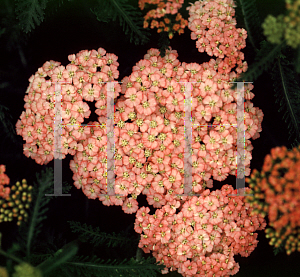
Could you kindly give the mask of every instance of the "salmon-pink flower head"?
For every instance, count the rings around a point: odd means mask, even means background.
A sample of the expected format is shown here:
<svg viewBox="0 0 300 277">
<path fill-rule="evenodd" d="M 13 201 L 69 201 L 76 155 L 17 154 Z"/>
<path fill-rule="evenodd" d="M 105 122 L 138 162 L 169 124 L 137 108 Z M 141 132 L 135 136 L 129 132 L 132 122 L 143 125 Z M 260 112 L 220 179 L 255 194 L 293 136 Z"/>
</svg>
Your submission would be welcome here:
<svg viewBox="0 0 300 277">
<path fill-rule="evenodd" d="M 264 228 L 264 224 L 249 224 L 252 222 L 259 222 L 262 218 L 258 215 L 253 215 L 251 206 L 246 207 L 244 198 L 237 199 L 244 205 L 239 206 L 241 217 L 237 214 L 230 219 L 222 210 L 225 207 L 234 206 L 234 199 L 222 194 L 223 191 L 227 193 L 234 188 L 225 184 L 219 192 L 219 190 L 212 192 L 208 190 L 204 191 L 203 196 L 197 197 L 189 197 L 185 203 L 181 206 L 181 211 L 177 214 L 168 214 L 172 210 L 170 205 L 165 206 L 155 212 L 155 216 L 149 215 L 149 210 L 144 207 L 138 210 L 135 225 L 135 230 L 141 234 L 142 239 L 139 245 L 146 253 L 153 251 L 153 256 L 157 258 L 157 262 L 162 263 L 168 267 L 172 264 L 175 270 L 177 269 L 184 276 L 195 276 L 193 272 L 205 272 L 211 274 L 219 272 L 221 276 L 225 276 L 229 271 L 234 270 L 235 262 L 233 256 L 239 253 L 243 256 L 248 256 L 255 248 L 257 244 L 255 231 Z M 145 247 L 145 244 L 151 245 L 155 245 L 158 241 L 162 243 L 160 247 L 155 246 L 150 248 Z M 216 206 L 209 204 L 206 209 L 204 202 L 215 202 Z M 251 230 L 246 227 L 240 228 L 241 223 L 251 226 Z M 197 263 L 191 265 L 195 257 L 197 257 Z M 251 246 L 246 245 L 249 241 L 253 242 Z M 199 221 L 198 218 L 206 220 Z M 222 202 L 222 206 L 217 204 Z M 197 210 L 201 212 L 194 212 Z M 182 265 L 185 264 L 186 268 Z"/>
<path fill-rule="evenodd" d="M 230 118 L 232 107 L 224 109 L 225 105 L 235 101 L 231 89 L 220 86 L 220 82 L 228 82 L 237 75 L 226 72 L 233 68 L 228 59 L 222 64 L 222 56 L 228 55 L 224 37 L 219 29 L 228 27 L 221 15 L 212 23 L 216 30 L 210 31 L 206 39 L 207 28 L 211 28 L 211 16 L 205 17 L 206 23 L 202 27 L 205 45 L 204 50 L 214 44 L 219 58 L 202 65 L 179 63 L 177 51 L 168 50 L 165 57 L 161 58 L 157 49 L 150 49 L 141 61 L 136 64 L 131 75 L 123 79 L 123 85 L 115 84 L 114 134 L 107 133 L 107 84 L 103 83 L 113 80 L 118 75 L 116 71 L 117 58 L 102 51 L 84 51 L 76 56 L 70 56 L 71 66 L 56 69 L 60 64 L 52 65 L 53 74 L 72 81 L 62 92 L 62 117 L 64 123 L 77 124 L 71 127 L 64 127 L 64 155 L 67 151 L 74 153 L 74 160 L 70 166 L 74 174 L 74 185 L 82 190 L 90 199 L 98 198 L 105 205 L 120 205 L 125 213 L 137 213 L 136 231 L 144 234 L 139 245 L 146 252 L 153 251 L 157 257 L 162 257 L 167 268 L 180 269 L 184 276 L 216 271 L 226 274 L 234 267 L 233 253 L 239 252 L 246 243 L 243 239 L 225 234 L 225 227 L 231 222 L 237 222 L 240 214 L 243 220 L 250 217 L 251 208 L 246 209 L 238 204 L 239 212 L 231 209 L 232 200 L 227 197 L 231 188 L 214 194 L 205 188 L 212 187 L 212 178 L 217 179 L 219 171 L 224 175 L 232 171 L 235 165 L 233 151 L 235 144 L 234 127 L 223 127 L 222 124 L 234 121 Z M 25 108 L 33 110 L 34 117 L 27 122 L 25 113 L 17 126 L 18 132 L 23 134 L 32 143 L 27 143 L 26 153 L 32 156 L 41 154 L 32 145 L 49 149 L 54 127 L 49 120 L 50 112 L 44 115 L 40 112 L 38 123 L 34 118 L 42 104 L 31 105 L 29 96 Z M 192 120 L 200 124 L 192 127 L 192 144 L 197 145 L 191 154 L 193 182 L 192 189 L 203 197 L 176 196 L 184 193 L 184 162 L 185 148 L 184 114 L 185 86 L 179 82 L 196 82 L 191 88 L 193 116 Z M 112 146 L 108 140 L 111 135 L 115 136 L 114 143 L 115 151 L 114 155 L 115 167 L 109 169 L 115 174 L 114 189 L 115 195 L 107 195 L 107 189 L 111 184 L 108 176 L 108 152 Z M 97 113 L 99 117 L 96 127 L 79 126 L 90 114 L 86 101 L 96 102 Z M 154 217 L 149 215 L 149 208 L 138 210 L 137 196 L 141 193 L 145 194 L 149 204 L 158 209 Z M 261 124 L 262 115 L 258 109 L 249 106 L 247 126 Z M 37 101 L 48 102 L 44 105 L 50 110 L 53 105 L 53 96 L 48 96 L 46 91 L 44 98 L 36 96 Z M 222 260 L 214 257 L 215 249 L 222 249 L 227 258 Z M 247 225 L 242 234 L 248 242 L 252 228 Z M 46 137 L 49 142 L 44 147 L 43 137 L 39 132 L 46 129 L 48 133 Z M 249 137 L 256 135 L 260 128 L 248 129 Z M 43 80 L 38 79 L 34 85 L 43 90 Z M 201 259 L 201 266 L 192 260 L 198 254 Z M 236 36 L 229 33 L 229 45 Z M 193 238 L 193 234 L 203 235 L 201 240 Z M 202 5 L 211 13 L 210 8 L 203 2 L 197 9 Z M 239 54 L 235 59 L 242 60 L 243 56 Z M 33 88 L 28 90 L 28 96 L 32 95 Z M 208 121 L 219 127 L 212 126 L 208 127 Z M 223 10 L 221 5 L 214 8 Z M 82 69 L 77 72 L 74 66 Z M 181 209 L 180 213 L 175 213 L 177 209 Z M 102 72 L 95 71 L 95 67 Z M 49 154 L 43 154 L 48 158 Z M 249 142 L 248 147 L 252 150 Z"/>
<path fill-rule="evenodd" d="M 24 108 L 25 107 L 29 116 L 31 113 L 33 117 L 33 122 L 38 122 L 36 125 L 26 122 L 28 128 L 22 127 L 22 123 L 17 122 L 16 127 L 22 128 L 22 132 L 18 129 L 18 134 L 21 134 L 26 141 L 33 146 L 24 149 L 26 155 L 31 157 L 41 164 L 49 162 L 53 157 L 53 153 L 54 147 L 50 147 L 54 142 L 54 130 L 55 102 L 56 98 L 55 94 L 56 82 L 59 82 L 62 105 L 61 113 L 62 123 L 62 136 L 64 136 L 62 148 L 64 153 L 63 158 L 68 153 L 73 154 L 77 150 L 76 141 L 70 140 L 71 132 L 75 139 L 87 139 L 79 134 L 86 133 L 77 127 L 90 115 L 89 106 L 82 100 L 93 101 L 103 98 L 104 93 L 101 89 L 104 81 L 113 80 L 114 76 L 118 76 L 117 67 L 117 56 L 108 54 L 100 47 L 97 51 L 91 51 L 85 50 L 81 51 L 77 54 L 69 55 L 68 58 L 71 63 L 65 67 L 58 62 L 51 61 L 44 63 L 43 67 L 39 68 L 36 74 L 31 76 L 29 80 L 30 83 L 26 92 Z M 92 67 L 99 68 L 99 72 L 96 72 L 92 83 L 90 73 L 93 72 L 87 70 Z M 117 95 L 121 90 L 121 86 L 115 85 L 115 94 Z M 41 149 L 46 146 L 46 149 Z M 49 135 L 52 134 L 53 138 Z"/>
</svg>

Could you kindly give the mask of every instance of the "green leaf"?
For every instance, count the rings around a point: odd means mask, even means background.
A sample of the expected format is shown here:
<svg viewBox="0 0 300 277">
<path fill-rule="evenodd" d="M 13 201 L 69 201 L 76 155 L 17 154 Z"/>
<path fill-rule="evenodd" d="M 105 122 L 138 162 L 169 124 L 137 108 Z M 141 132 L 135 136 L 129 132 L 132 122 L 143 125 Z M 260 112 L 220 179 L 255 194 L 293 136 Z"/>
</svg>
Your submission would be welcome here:
<svg viewBox="0 0 300 277">
<path fill-rule="evenodd" d="M 14 127 L 12 123 L 12 117 L 10 113 L 8 108 L 0 104 L 0 122 L 3 124 L 0 124 L 4 127 L 3 129 L 7 136 L 11 141 L 16 142 L 16 132 Z M 5 83 L 1 84 L 4 85 Z"/>
<path fill-rule="evenodd" d="M 258 50 L 258 46 L 259 44 L 263 39 L 261 33 L 262 35 L 261 21 L 259 17 L 258 8 L 257 10 L 256 0 L 238 0 L 237 3 L 239 9 L 241 9 L 243 15 L 246 31 L 247 29 L 248 38 L 251 44 L 256 51 Z"/>
<path fill-rule="evenodd" d="M 110 260 L 105 261 L 95 256 L 91 257 L 93 258 L 88 257 L 76 256 L 70 261 L 66 263 L 56 272 L 56 276 L 91 277 L 91 276 L 104 277 L 127 277 L 141 277 L 139 276 L 148 277 L 156 277 L 157 275 L 164 267 L 163 265 L 158 265 L 154 257 L 143 258 L 139 261 L 137 261 L 133 258 L 129 259 L 130 260 L 125 259 L 119 263 L 117 260 Z M 60 276 L 59 273 L 64 273 Z"/>
<path fill-rule="evenodd" d="M 271 44 L 270 42 L 264 41 L 262 42 L 261 43 L 261 49 L 258 51 L 253 64 L 249 66 L 248 70 L 239 77 L 237 81 L 238 82 L 246 81 L 251 82 L 255 81 L 263 72 L 268 70 L 274 63 L 276 58 L 280 53 L 281 49 L 284 45 L 284 40 L 281 44 L 275 45 Z M 236 84 L 235 83 L 232 87 L 233 90 L 236 86 Z"/>
<path fill-rule="evenodd" d="M 299 73 L 300 73 L 300 48 L 299 46 L 296 53 L 295 68 L 296 72 Z"/>
<path fill-rule="evenodd" d="M 64 263 L 71 259 L 71 258 L 75 256 L 78 250 L 78 245 L 74 242 L 72 242 L 66 245 L 61 249 L 56 252 L 53 257 L 48 258 L 48 259 L 36 267 L 41 270 L 43 274 L 46 274 L 52 271 L 60 266 Z"/>
<path fill-rule="evenodd" d="M 284 252 L 284 244 L 282 243 L 279 247 L 275 248 L 274 246 L 273 252 L 275 256 L 282 252 Z"/>
<path fill-rule="evenodd" d="M 134 7 L 128 3 L 127 4 L 128 0 L 110 0 L 98 1 L 97 7 L 91 10 L 96 16 L 98 21 L 107 23 L 111 21 L 115 21 L 118 19 L 120 24 L 123 28 L 124 33 L 130 37 L 130 42 L 134 42 L 136 44 L 144 44 L 149 41 L 148 34 L 143 27 L 143 19 L 140 12 Z"/>
<path fill-rule="evenodd" d="M 31 32 L 37 26 L 39 26 L 44 19 L 44 11 L 46 7 L 48 0 L 17 0 L 16 3 L 16 9 L 17 19 L 18 19 L 23 31 L 26 33 Z"/>
<path fill-rule="evenodd" d="M 32 244 L 39 233 L 40 233 L 42 225 L 42 221 L 47 218 L 45 215 L 48 210 L 47 205 L 51 198 L 46 196 L 45 195 L 48 189 L 54 185 L 53 178 L 53 168 L 46 168 L 40 175 L 36 174 L 37 178 L 37 184 L 34 185 L 33 192 L 32 201 L 33 205 L 30 208 L 29 214 L 28 221 L 22 223 L 19 229 L 19 239 L 20 243 L 24 244 L 24 250 L 26 250 L 26 255 L 29 259 Z"/>
<path fill-rule="evenodd" d="M 65 181 L 62 185 L 62 194 L 65 194 L 69 193 L 73 186 L 74 185 L 67 184 L 69 183 Z M 53 194 L 53 187 L 49 187 L 49 189 L 47 189 L 46 194 Z M 55 195 L 53 196 L 46 196 L 51 198 L 49 199 L 53 199 L 53 197 L 56 198 L 60 196 L 55 196 Z"/>
<path fill-rule="evenodd" d="M 292 147 L 297 146 L 300 142 L 300 89 L 295 77 L 295 73 L 292 68 L 292 63 L 286 58 L 280 58 L 278 57 L 272 71 L 271 75 L 273 82 L 275 93 L 276 103 L 280 103 L 279 113 L 283 111 L 283 118 L 287 124 L 289 131 L 289 139 L 292 143 L 291 142 Z M 293 140 L 290 139 L 293 138 Z"/>
<path fill-rule="evenodd" d="M 7 28 L 1 28 L 0 31 L 0 37 L 5 33 L 6 29 Z"/>
<path fill-rule="evenodd" d="M 159 52 L 160 50 L 160 56 L 163 57 L 165 56 L 166 52 L 166 50 L 168 50 L 170 45 L 170 41 L 168 35 L 169 34 L 165 32 L 161 32 L 160 35 L 158 43 L 159 48 L 160 46 Z"/>
<path fill-rule="evenodd" d="M 122 246 L 126 244 L 131 246 L 135 242 L 135 238 L 130 237 L 126 234 L 124 233 L 116 234 L 113 232 L 108 234 L 100 231 L 99 227 L 93 228 L 93 227 L 86 224 L 82 224 L 79 222 L 69 221 L 70 226 L 73 233 L 80 233 L 80 240 L 84 241 L 85 242 L 90 242 L 93 246 L 98 246 L 102 244 L 106 244 L 108 246 L 106 247 L 111 247 Z"/>
</svg>

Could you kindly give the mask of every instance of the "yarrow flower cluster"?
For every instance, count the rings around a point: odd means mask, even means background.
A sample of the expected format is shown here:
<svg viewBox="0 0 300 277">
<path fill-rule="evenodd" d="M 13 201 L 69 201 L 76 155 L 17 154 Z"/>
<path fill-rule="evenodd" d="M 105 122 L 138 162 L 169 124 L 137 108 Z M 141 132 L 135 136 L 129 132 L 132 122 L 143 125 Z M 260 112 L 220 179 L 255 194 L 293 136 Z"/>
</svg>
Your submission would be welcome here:
<svg viewBox="0 0 300 277">
<path fill-rule="evenodd" d="M 199 194 L 207 187 L 212 187 L 212 179 L 223 181 L 229 174 L 236 175 L 236 155 L 235 151 L 236 131 L 236 106 L 237 92 L 230 90 L 230 83 L 238 75 L 233 72 L 227 74 L 219 68 L 220 58 L 201 65 L 196 63 L 188 64 L 179 62 L 176 50 L 169 50 L 163 59 L 157 49 L 150 49 L 143 59 L 134 66 L 132 75 L 124 78 L 122 86 L 115 84 L 115 96 L 121 95 L 116 104 L 115 123 L 115 138 L 116 146 L 115 163 L 116 169 L 115 192 L 119 195 L 107 196 L 107 136 L 105 127 L 107 108 L 106 104 L 107 84 L 102 84 L 114 76 L 107 63 L 116 70 L 116 56 L 112 55 L 108 58 L 98 61 L 108 73 L 97 72 L 94 60 L 90 62 L 89 73 L 84 73 L 84 66 L 93 52 L 83 51 L 76 55 L 69 55 L 74 70 L 81 69 L 67 74 L 74 76 L 70 79 L 75 86 L 65 85 L 62 90 L 62 119 L 64 123 L 62 130 L 62 149 L 63 159 L 68 153 L 76 156 L 70 165 L 74 173 L 75 186 L 82 189 L 88 197 L 94 199 L 98 198 L 106 205 L 122 205 L 123 210 L 128 213 L 135 212 L 138 207 L 137 196 L 141 193 L 147 195 L 148 203 L 158 209 L 167 203 L 166 195 L 180 194 L 184 193 L 184 166 L 183 162 L 184 152 L 184 104 L 185 82 L 194 82 L 191 90 L 193 132 L 192 143 L 193 151 L 191 156 L 193 171 L 192 191 Z M 24 147 L 25 155 L 30 156 L 40 163 L 46 163 L 53 159 L 54 144 L 53 121 L 48 113 L 54 114 L 53 86 L 47 87 L 46 79 L 35 76 L 41 82 L 35 85 L 30 84 L 25 106 L 27 112 L 22 114 L 21 119 L 17 123 L 17 130 L 27 142 Z M 251 91 L 253 85 L 247 85 L 245 97 L 248 101 L 245 104 L 246 144 L 245 155 L 246 176 L 249 175 L 252 145 L 249 139 L 259 137 L 263 113 L 250 102 L 254 95 Z M 88 126 L 72 125 L 83 121 L 90 114 L 89 107 L 83 100 L 91 101 L 92 94 L 96 101 L 98 122 L 91 122 Z M 45 86 L 45 92 L 36 92 L 41 86 Z M 34 98 L 40 99 L 40 103 L 32 102 Z M 50 109 L 41 109 L 49 105 Z"/>
<path fill-rule="evenodd" d="M 114 137 L 115 145 L 115 195 L 108 195 L 106 178 L 107 170 L 107 137 L 105 125 L 92 121 L 85 129 L 85 135 L 80 142 L 74 158 L 70 165 L 74 175 L 75 186 L 81 189 L 90 198 L 94 199 L 98 198 L 106 205 L 121 205 L 123 210 L 127 213 L 134 213 L 138 208 L 137 198 L 141 193 L 147 196 L 148 203 L 156 208 L 169 204 L 168 197 L 173 197 L 184 192 L 184 117 L 185 82 L 194 82 L 191 91 L 193 108 L 192 113 L 192 149 L 191 159 L 192 169 L 192 193 L 200 193 L 208 187 L 212 188 L 212 179 L 223 181 L 229 174 L 236 175 L 236 123 L 236 106 L 237 92 L 230 89 L 229 82 L 238 75 L 234 73 L 228 74 L 220 74 L 216 65 L 220 60 L 212 60 L 208 63 L 200 65 L 196 63 L 188 64 L 179 62 L 176 50 L 169 50 L 164 58 L 160 57 L 158 49 L 150 49 L 143 59 L 133 67 L 133 73 L 122 80 L 121 94 L 116 104 Z M 250 91 L 254 86 L 248 85 L 246 89 L 245 118 L 246 129 L 245 170 L 244 174 L 249 175 L 252 145 L 249 139 L 258 137 L 261 130 L 262 112 L 249 101 L 254 96 Z"/>
<path fill-rule="evenodd" d="M 191 35 L 191 39 L 196 40 L 196 46 L 199 52 L 206 52 L 208 55 L 217 57 L 223 59 L 220 66 L 227 74 L 237 65 L 237 73 L 245 72 L 248 66 L 246 61 L 243 62 L 244 58 L 244 54 L 240 50 L 246 47 L 247 30 L 235 27 L 236 23 L 236 19 L 234 18 L 235 12 L 235 4 L 233 0 L 206 0 L 204 1 L 197 1 L 188 8 L 190 17 L 188 27 L 192 31 Z"/>
<path fill-rule="evenodd" d="M 9 197 L 10 189 L 9 187 L 5 187 L 4 185 L 9 185 L 10 181 L 9 177 L 5 174 L 6 167 L 4 166 L 6 165 L 0 165 L 0 198 L 8 199 L 7 198 Z"/>
<path fill-rule="evenodd" d="M 250 206 L 241 196 L 228 197 L 234 189 L 226 184 L 221 191 L 210 192 L 207 188 L 213 188 L 213 180 L 224 181 L 228 175 L 249 176 L 252 145 L 250 139 L 260 137 L 263 112 L 251 104 L 253 84 L 245 85 L 245 108 L 244 112 L 245 134 L 245 155 L 237 153 L 237 103 L 239 91 L 230 89 L 231 84 L 248 67 L 240 50 L 244 47 L 246 32 L 235 28 L 233 1 L 199 1 L 190 7 L 191 23 L 212 44 L 210 49 L 202 45 L 208 41 L 201 42 L 201 49 L 218 58 L 202 64 L 179 62 L 177 51 L 170 48 L 162 58 L 158 49 L 150 48 L 142 60 L 136 63 L 131 74 L 122 80 L 122 84 L 114 83 L 114 132 L 108 132 L 107 122 L 111 115 L 107 114 L 108 108 L 108 82 L 112 82 L 119 77 L 117 56 L 102 49 L 89 51 L 85 50 L 68 57 L 71 63 L 65 67 L 54 61 L 46 62 L 31 79 L 25 98 L 25 109 L 16 125 L 18 134 L 26 140 L 23 153 L 40 164 L 46 164 L 53 159 L 57 145 L 61 146 L 61 159 L 70 154 L 74 156 L 70 163 L 75 186 L 91 199 L 99 199 L 105 205 L 119 205 L 127 213 L 137 213 L 136 231 L 143 234 L 140 245 L 147 252 L 153 251 L 155 257 L 166 265 L 165 271 L 176 269 L 185 276 L 204 276 L 228 276 L 238 272 L 238 266 L 233 259 L 234 254 L 249 255 L 257 245 L 255 230 L 266 227 L 262 217 L 252 215 Z M 192 132 L 190 153 L 185 152 L 185 101 L 188 85 L 191 93 L 191 114 Z M 54 142 L 54 116 L 57 116 L 55 85 L 61 83 L 61 123 L 62 133 L 60 142 Z M 185 195 L 185 157 L 191 165 L 192 182 L 189 194 L 202 194 L 199 198 Z M 137 196 L 145 194 L 148 204 L 158 209 L 153 217 L 148 214 L 149 208 L 142 207 L 139 211 Z M 91 112 L 86 101 L 95 102 L 98 121 L 90 121 L 86 127 L 81 125 Z M 242 172 L 237 172 L 236 156 L 243 159 L 245 167 Z M 114 151 L 114 167 L 108 169 L 108 151 Z M 160 5 L 162 17 L 166 14 L 163 4 L 176 3 L 180 6 L 182 1 L 169 1 Z M 115 175 L 113 188 L 108 181 L 108 175 L 112 170 Z M 198 15 L 198 11 L 207 11 L 207 15 Z M 113 189 L 115 194 L 108 193 L 108 187 Z M 112 137 L 115 145 L 109 147 Z M 149 1 L 156 4 L 160 1 Z"/>
<path fill-rule="evenodd" d="M 270 154 L 266 156 L 261 172 L 254 170 L 251 175 L 251 177 L 246 179 L 253 191 L 255 196 L 246 198 L 256 212 L 264 216 L 268 215 L 269 224 L 271 228 L 266 229 L 266 237 L 271 239 L 269 244 L 279 247 L 282 243 L 285 247 L 287 254 L 290 254 L 296 250 L 300 252 L 300 147 L 296 147 L 289 151 L 285 146 L 272 149 Z"/>
<path fill-rule="evenodd" d="M 156 211 L 154 215 L 149 214 L 150 209 L 143 207 L 136 212 L 135 231 L 141 234 L 141 239 L 139 245 L 147 254 L 151 252 L 158 262 L 167 266 L 162 273 L 168 273 L 168 267 L 171 271 L 176 270 L 184 276 L 212 276 L 216 277 L 221 276 L 228 276 L 236 274 L 239 269 L 239 265 L 234 260 L 234 255 L 240 254 L 242 256 L 247 257 L 257 247 L 257 234 L 255 231 L 264 229 L 266 224 L 262 216 L 253 214 L 252 209 L 243 196 L 236 196 L 230 197 L 229 195 L 235 192 L 232 186 L 224 185 L 221 190 L 210 192 L 210 190 L 205 190 L 200 197 L 193 196 L 186 200 L 182 206 L 180 202 L 173 198 L 170 205 L 166 205 Z"/>
<path fill-rule="evenodd" d="M 178 32 L 179 35 L 184 33 L 184 28 L 188 25 L 188 21 L 184 19 L 178 11 L 182 6 L 185 0 L 139 0 L 139 6 L 142 11 L 146 3 L 149 4 L 155 5 L 158 7 L 155 9 L 150 9 L 144 17 L 144 28 L 148 28 L 150 23 L 150 29 L 157 28 L 157 32 L 159 33 L 163 31 L 168 33 L 169 38 L 172 39 L 175 33 Z"/>
<path fill-rule="evenodd" d="M 88 118 L 91 112 L 89 106 L 85 101 L 97 101 L 95 105 L 100 105 L 100 110 L 96 109 L 96 113 L 104 113 L 101 109 L 106 98 L 106 83 L 114 80 L 119 77 L 117 55 L 107 53 L 102 47 L 97 50 L 88 51 L 86 50 L 81 51 L 77 54 L 69 55 L 68 58 L 71 63 L 65 67 L 60 62 L 50 61 L 46 62 L 29 80 L 30 83 L 26 92 L 24 109 L 27 111 L 23 111 L 20 118 L 16 124 L 17 134 L 22 136 L 26 142 L 23 147 L 25 156 L 33 158 L 39 164 L 46 164 L 54 159 L 54 149 L 58 148 L 54 138 L 55 120 L 55 113 L 59 111 L 55 107 L 55 89 L 56 83 L 60 84 L 61 90 L 60 92 L 61 96 L 62 142 L 61 152 L 60 154 L 62 159 L 68 154 L 74 155 L 78 147 L 82 147 L 77 143 L 81 139 L 85 139 L 86 134 L 84 128 L 80 124 L 84 122 L 84 118 Z M 118 96 L 118 87 L 116 86 L 115 96 Z"/>
</svg>

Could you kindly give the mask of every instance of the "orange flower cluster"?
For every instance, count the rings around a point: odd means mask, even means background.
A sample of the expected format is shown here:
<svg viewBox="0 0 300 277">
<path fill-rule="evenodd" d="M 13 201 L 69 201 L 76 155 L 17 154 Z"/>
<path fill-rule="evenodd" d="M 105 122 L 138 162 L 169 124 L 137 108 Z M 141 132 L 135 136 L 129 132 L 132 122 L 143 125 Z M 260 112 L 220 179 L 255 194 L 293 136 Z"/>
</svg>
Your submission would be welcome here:
<svg viewBox="0 0 300 277">
<path fill-rule="evenodd" d="M 28 217 L 28 213 L 27 212 L 29 208 L 32 201 L 31 190 L 32 192 L 33 187 L 27 185 L 27 181 L 23 178 L 22 183 L 18 182 L 10 188 L 10 192 L 8 193 L 8 197 L 5 199 L 0 199 L 0 222 L 7 222 L 11 221 L 15 218 L 17 218 L 17 225 L 20 225 L 22 221 L 26 221 Z"/>
<path fill-rule="evenodd" d="M 151 29 L 155 28 L 159 29 L 156 31 L 159 33 L 163 31 L 168 33 L 170 39 L 172 39 L 175 33 L 178 32 L 179 35 L 184 33 L 184 28 L 188 25 L 188 21 L 184 19 L 178 11 L 182 6 L 185 0 L 139 0 L 139 6 L 142 11 L 145 7 L 145 3 L 157 5 L 157 9 L 152 9 L 148 11 L 145 17 L 144 24 L 144 28 L 149 28 L 149 23 L 151 20 L 150 27 Z M 160 19 L 162 20 L 155 20 Z"/>
<path fill-rule="evenodd" d="M 300 252 L 300 145 L 289 151 L 285 146 L 273 148 L 265 158 L 264 164 L 261 172 L 254 170 L 250 178 L 246 178 L 254 192 L 254 196 L 249 197 L 248 201 L 250 202 L 256 211 L 264 216 L 268 213 L 269 224 L 271 228 L 266 229 L 266 237 L 271 238 L 270 245 L 274 245 L 277 249 L 283 243 L 288 255 L 297 250 Z"/>
</svg>

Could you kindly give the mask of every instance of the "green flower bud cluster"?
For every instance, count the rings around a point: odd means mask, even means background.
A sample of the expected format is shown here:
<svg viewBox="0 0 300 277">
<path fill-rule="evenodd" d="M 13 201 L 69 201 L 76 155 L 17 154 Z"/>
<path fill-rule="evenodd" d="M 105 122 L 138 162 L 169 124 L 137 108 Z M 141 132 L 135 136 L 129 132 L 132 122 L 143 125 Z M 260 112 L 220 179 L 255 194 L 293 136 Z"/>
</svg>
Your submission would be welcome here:
<svg viewBox="0 0 300 277">
<path fill-rule="evenodd" d="M 4 222 L 11 221 L 15 218 L 17 218 L 17 225 L 20 225 L 22 221 L 26 221 L 28 216 L 27 212 L 30 206 L 32 199 L 31 190 L 32 192 L 33 187 L 27 185 L 27 181 L 23 178 L 22 183 L 16 181 L 16 185 L 13 185 L 11 188 L 10 194 L 8 199 L 0 199 L 0 222 Z"/>
<path fill-rule="evenodd" d="M 250 204 L 253 209 L 253 212 L 257 214 L 261 214 L 264 218 L 266 216 L 270 206 L 265 200 L 265 194 L 263 190 L 262 190 L 260 186 L 257 186 L 257 181 L 261 179 L 262 178 L 261 173 L 254 169 L 253 173 L 250 178 L 247 178 L 247 180 L 251 189 L 252 190 L 248 193 L 251 194 L 247 197 L 246 201 Z"/>
<path fill-rule="evenodd" d="M 287 26 L 283 20 L 283 15 L 278 16 L 277 18 L 272 15 L 268 15 L 263 24 L 262 25 L 264 32 L 264 34 L 271 43 L 278 44 L 282 41 Z"/>
<path fill-rule="evenodd" d="M 298 229 L 291 231 L 290 231 L 288 227 L 285 231 L 281 230 L 281 232 L 276 231 L 272 228 L 269 228 L 265 230 L 266 235 L 267 236 L 265 237 L 270 239 L 269 244 L 277 248 L 283 243 L 287 254 L 289 255 L 293 252 L 298 251 L 300 252 L 300 229 Z M 288 235 L 284 234 L 286 233 L 291 233 Z"/>
<path fill-rule="evenodd" d="M 276 44 L 280 43 L 285 38 L 287 45 L 288 45 L 295 49 L 300 45 L 300 0 L 286 0 L 286 5 L 287 11 L 286 15 L 281 14 L 277 18 L 269 14 L 262 25 L 263 31 L 264 29 L 264 34 L 270 42 Z"/>
<path fill-rule="evenodd" d="M 34 267 L 27 263 L 22 263 L 20 264 L 15 266 L 15 271 L 12 276 L 13 277 L 42 277 L 42 275 L 41 271 L 37 268 Z"/>
</svg>

